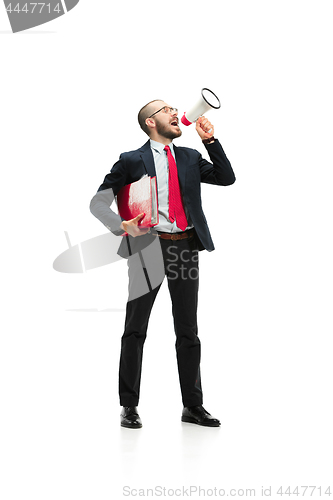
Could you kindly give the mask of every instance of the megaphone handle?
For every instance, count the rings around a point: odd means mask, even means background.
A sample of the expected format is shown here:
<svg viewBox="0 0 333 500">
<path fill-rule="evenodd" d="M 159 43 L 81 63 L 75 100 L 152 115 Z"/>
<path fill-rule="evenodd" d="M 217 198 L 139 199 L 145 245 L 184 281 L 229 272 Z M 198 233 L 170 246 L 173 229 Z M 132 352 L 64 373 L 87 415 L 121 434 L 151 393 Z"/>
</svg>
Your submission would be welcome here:
<svg viewBox="0 0 333 500">
<path fill-rule="evenodd" d="M 212 128 L 207 132 L 210 133 L 211 133 L 213 129 Z M 197 119 L 196 121 L 202 116 L 201 114 Z"/>
</svg>

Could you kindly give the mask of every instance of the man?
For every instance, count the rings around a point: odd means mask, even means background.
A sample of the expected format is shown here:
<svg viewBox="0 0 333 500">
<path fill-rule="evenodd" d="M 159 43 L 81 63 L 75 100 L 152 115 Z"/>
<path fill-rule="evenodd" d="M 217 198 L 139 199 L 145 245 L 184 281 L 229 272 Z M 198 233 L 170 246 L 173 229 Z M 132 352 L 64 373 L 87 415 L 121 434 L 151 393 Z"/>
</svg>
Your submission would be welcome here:
<svg viewBox="0 0 333 500">
<path fill-rule="evenodd" d="M 142 424 L 138 411 L 142 357 L 150 313 L 161 283 L 166 274 L 171 298 L 176 338 L 176 350 L 179 376 L 183 405 L 181 421 L 217 428 L 221 423 L 204 409 L 200 373 L 200 342 L 197 332 L 198 264 L 198 250 L 215 250 L 201 204 L 200 182 L 226 186 L 233 183 L 236 177 L 219 141 L 214 136 L 214 126 L 203 116 L 196 121 L 196 130 L 206 148 L 212 163 L 202 158 L 201 154 L 193 149 L 174 146 L 172 140 L 181 136 L 178 119 L 178 111 L 159 99 L 150 102 L 141 109 L 138 116 L 139 124 L 149 138 L 142 148 L 122 154 L 91 201 L 90 210 L 116 235 L 128 234 L 123 237 L 118 253 L 124 257 L 128 257 L 129 277 L 129 297 L 126 310 L 125 329 L 122 337 L 119 374 L 119 390 L 121 410 L 121 426 L 131 428 L 141 428 Z M 142 228 L 139 223 L 144 214 L 138 214 L 133 220 L 124 220 L 109 208 L 114 198 L 123 186 L 138 180 L 146 174 L 157 177 L 159 223 L 153 228 Z"/>
</svg>

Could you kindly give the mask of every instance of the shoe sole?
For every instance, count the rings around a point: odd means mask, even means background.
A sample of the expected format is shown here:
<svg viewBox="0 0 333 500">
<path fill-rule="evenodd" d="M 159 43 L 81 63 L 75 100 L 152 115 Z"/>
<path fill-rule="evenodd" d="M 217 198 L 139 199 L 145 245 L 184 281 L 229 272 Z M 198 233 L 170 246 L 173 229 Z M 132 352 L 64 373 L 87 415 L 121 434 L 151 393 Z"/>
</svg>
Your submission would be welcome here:
<svg viewBox="0 0 333 500">
<path fill-rule="evenodd" d="M 210 427 L 219 427 L 220 425 L 220 423 L 212 423 L 210 424 L 200 423 L 194 419 L 190 417 L 181 417 L 181 421 L 186 423 L 190 423 L 203 426 Z"/>
<path fill-rule="evenodd" d="M 137 425 L 133 426 L 124 424 L 121 423 L 121 427 L 123 427 L 133 429 L 137 429 L 142 428 L 142 423 L 141 425 Z"/>
</svg>

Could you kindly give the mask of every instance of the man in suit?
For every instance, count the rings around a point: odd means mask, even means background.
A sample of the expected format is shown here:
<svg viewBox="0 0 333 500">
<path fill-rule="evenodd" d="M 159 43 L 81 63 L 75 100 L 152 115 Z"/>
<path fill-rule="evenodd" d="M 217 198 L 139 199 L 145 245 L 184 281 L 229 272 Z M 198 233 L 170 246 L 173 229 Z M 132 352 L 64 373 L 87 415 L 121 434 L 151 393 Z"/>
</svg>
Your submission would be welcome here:
<svg viewBox="0 0 333 500">
<path fill-rule="evenodd" d="M 121 425 L 130 428 L 141 428 L 142 424 L 138 411 L 143 346 L 145 341 L 150 313 L 161 283 L 166 275 L 170 294 L 176 339 L 176 350 L 179 376 L 183 405 L 181 421 L 217 428 L 221 423 L 204 409 L 200 373 L 200 343 L 197 326 L 198 272 L 198 250 L 213 251 L 214 247 L 202 207 L 200 189 L 200 182 L 224 186 L 234 183 L 235 179 L 233 170 L 218 139 L 214 138 L 214 126 L 203 116 L 196 121 L 196 131 L 203 142 L 209 155 L 211 163 L 204 159 L 197 150 L 175 146 L 172 141 L 181 136 L 177 110 L 161 100 L 150 101 L 138 114 L 139 125 L 150 138 L 140 149 L 122 154 L 100 186 L 90 205 L 91 212 L 115 235 L 128 234 L 122 238 L 118 253 L 128 259 L 129 275 L 129 297 L 126 310 L 125 329 L 122 337 L 119 373 L 119 391 L 121 410 Z M 110 209 L 112 201 L 122 187 L 138 180 L 147 174 L 157 179 L 159 222 L 153 229 L 139 227 L 143 214 L 138 214 L 134 219 L 126 221 Z"/>
</svg>

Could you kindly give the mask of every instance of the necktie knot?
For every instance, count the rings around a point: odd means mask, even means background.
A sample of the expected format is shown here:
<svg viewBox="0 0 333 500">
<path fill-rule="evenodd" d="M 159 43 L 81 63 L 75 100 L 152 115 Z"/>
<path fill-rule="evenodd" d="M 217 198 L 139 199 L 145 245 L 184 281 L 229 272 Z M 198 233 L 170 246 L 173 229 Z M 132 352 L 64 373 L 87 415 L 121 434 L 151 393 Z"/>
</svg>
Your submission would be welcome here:
<svg viewBox="0 0 333 500">
<path fill-rule="evenodd" d="M 170 150 L 170 148 L 167 144 L 164 149 L 165 151 L 169 152 Z"/>
</svg>

